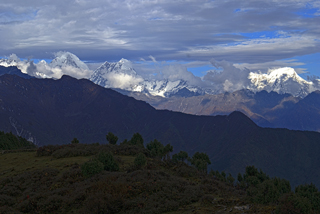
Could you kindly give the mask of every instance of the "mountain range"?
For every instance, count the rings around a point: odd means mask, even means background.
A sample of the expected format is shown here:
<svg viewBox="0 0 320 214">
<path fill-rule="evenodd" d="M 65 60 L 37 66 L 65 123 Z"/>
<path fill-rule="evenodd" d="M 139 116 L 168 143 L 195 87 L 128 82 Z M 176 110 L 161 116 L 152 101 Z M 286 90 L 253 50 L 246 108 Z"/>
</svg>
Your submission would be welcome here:
<svg viewBox="0 0 320 214">
<path fill-rule="evenodd" d="M 227 80 L 223 85 L 217 86 L 211 82 L 207 82 L 204 77 L 195 84 L 181 77 L 169 78 L 161 78 L 156 75 L 147 78 L 138 74 L 130 60 L 122 59 L 118 62 L 105 62 L 93 71 L 89 71 L 89 67 L 75 55 L 68 52 L 58 52 L 53 60 L 49 64 L 43 60 L 36 64 L 28 62 L 27 65 L 19 67 L 20 63 L 17 61 L 16 56 L 11 59 L 0 59 L 0 65 L 5 66 L 18 66 L 23 72 L 39 78 L 48 77 L 60 78 L 63 73 L 79 78 L 87 78 L 95 83 L 104 87 L 118 89 L 133 92 L 140 92 L 150 96 L 159 96 L 168 98 L 173 96 L 188 97 L 210 94 L 220 94 L 226 92 L 225 86 L 230 84 Z M 275 92 L 279 94 L 290 94 L 295 97 L 299 97 L 303 98 L 313 91 L 320 90 L 320 79 L 304 80 L 298 75 L 293 68 L 284 67 L 284 68 L 273 69 L 266 73 L 260 73 L 248 72 L 246 83 L 241 86 L 242 89 L 247 89 L 255 93 L 260 91 Z M 224 71 L 210 71 L 211 78 L 218 78 Z M 29 72 L 34 69 L 26 69 L 27 66 L 35 67 L 36 71 Z M 73 72 L 66 73 L 73 69 L 77 69 L 77 74 Z M 61 69 L 57 73 L 57 68 Z M 226 91 L 231 93 L 234 91 Z"/>
<path fill-rule="evenodd" d="M 170 97 L 174 96 L 187 97 L 209 94 L 219 94 L 223 90 L 214 90 L 209 87 L 205 88 L 194 85 L 190 85 L 187 81 L 180 79 L 172 81 L 166 79 L 160 80 L 144 79 L 140 76 L 137 73 L 134 69 L 131 62 L 122 58 L 119 62 L 111 63 L 106 62 L 101 66 L 95 70 L 90 79 L 93 82 L 107 88 L 115 88 L 135 92 L 139 92 L 153 96 Z M 313 82 L 302 79 L 294 70 L 295 69 L 285 67 L 277 69 L 271 70 L 266 74 L 249 72 L 248 77 L 250 84 L 244 86 L 244 88 L 256 93 L 263 90 L 270 92 L 272 91 L 281 94 L 290 94 L 294 96 L 303 98 L 313 91 L 320 89 L 320 80 L 316 78 Z M 126 81 L 126 84 L 121 84 L 120 78 Z M 120 80 L 115 81 L 115 77 Z"/>
<path fill-rule="evenodd" d="M 105 136 L 108 132 L 112 132 L 119 137 L 119 141 L 130 138 L 134 133 L 138 132 L 143 136 L 146 143 L 156 139 L 165 144 L 170 143 L 174 148 L 174 153 L 182 150 L 186 151 L 191 155 L 196 151 L 208 153 L 212 163 L 210 167 L 216 170 L 224 170 L 234 175 L 250 164 L 262 169 L 271 176 L 278 176 L 290 180 L 293 185 L 312 182 L 320 187 L 320 171 L 318 167 L 320 163 L 318 156 L 320 149 L 320 133 L 303 131 L 291 131 L 287 129 L 281 129 L 261 128 L 241 112 L 236 112 L 223 116 L 198 116 L 163 110 L 156 110 L 147 103 L 121 94 L 113 90 L 99 86 L 86 79 L 79 80 L 65 75 L 59 80 L 47 79 L 26 79 L 13 75 L 0 75 L 0 130 L 9 131 L 27 138 L 39 145 L 56 144 L 68 144 L 75 136 L 82 143 L 106 142 Z"/>
<path fill-rule="evenodd" d="M 312 103 L 308 96 L 318 99 L 317 86 L 319 80 L 307 81 L 303 79 L 291 68 L 283 68 L 270 71 L 268 74 L 261 74 L 249 73 L 249 77 L 252 84 L 249 88 L 238 91 L 216 94 L 215 91 L 202 88 L 198 86 L 192 86 L 186 81 L 181 79 L 173 81 L 166 79 L 160 80 L 152 79 L 148 80 L 137 74 L 131 62 L 122 58 L 119 62 L 112 63 L 106 62 L 97 68 L 91 75 L 90 80 L 97 84 L 107 88 L 112 88 L 121 93 L 147 102 L 157 109 L 166 109 L 190 114 L 201 115 L 210 115 L 229 114 L 234 111 L 241 111 L 249 117 L 257 124 L 262 127 L 285 128 L 300 130 L 320 131 L 320 113 L 320 107 L 315 99 Z M 69 70 L 73 68 L 80 70 L 86 70 L 89 68 L 78 57 L 68 52 L 58 52 L 54 60 L 48 64 L 44 61 L 37 63 L 44 67 L 54 69 L 62 69 Z M 5 60 L 1 59 L 0 64 L 8 66 L 7 69 L 17 69 L 11 65 L 18 64 L 17 61 L 10 59 Z M 45 73 L 36 72 L 36 77 L 47 77 Z M 8 70 L 2 69 L 2 73 L 10 73 Z M 27 79 L 26 74 L 20 72 L 20 76 L 24 75 Z M 305 98 L 310 101 L 305 102 Z"/>
<path fill-rule="evenodd" d="M 162 80 L 150 79 L 152 80 L 144 79 L 139 75 L 137 73 L 133 67 L 131 62 L 125 59 L 121 59 L 119 62 L 113 63 L 106 62 L 96 69 L 90 78 L 91 81 L 97 84 L 107 88 L 114 88 L 121 89 L 129 91 L 139 92 L 152 95 L 153 96 L 169 97 L 175 95 L 190 96 L 194 96 L 206 93 L 205 91 L 199 87 L 195 86 L 190 86 L 187 82 L 183 80 L 179 80 L 171 81 L 167 79 Z"/>
</svg>

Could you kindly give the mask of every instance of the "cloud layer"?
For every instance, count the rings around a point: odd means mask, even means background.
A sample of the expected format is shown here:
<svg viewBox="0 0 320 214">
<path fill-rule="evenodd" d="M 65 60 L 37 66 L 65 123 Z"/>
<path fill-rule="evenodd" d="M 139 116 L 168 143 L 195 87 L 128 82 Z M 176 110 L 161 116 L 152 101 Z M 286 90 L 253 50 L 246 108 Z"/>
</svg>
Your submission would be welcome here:
<svg viewBox="0 0 320 214">
<path fill-rule="evenodd" d="M 320 46 L 319 38 L 320 6 L 318 0 L 274 0 L 270 1 L 250 0 L 245 1 L 231 0 L 224 1 L 194 0 L 169 1 L 145 0 L 120 0 L 116 1 L 94 0 L 90 1 L 80 0 L 55 1 L 21 0 L 3 0 L 0 4 L 0 56 L 7 56 L 13 52 L 24 58 L 52 58 L 52 53 L 62 50 L 70 51 L 86 61 L 111 61 L 126 58 L 134 61 L 142 58 L 146 59 L 151 55 L 160 60 L 204 61 L 208 62 L 212 57 L 218 60 L 225 60 L 235 63 L 266 63 L 308 54 L 319 52 Z"/>
</svg>

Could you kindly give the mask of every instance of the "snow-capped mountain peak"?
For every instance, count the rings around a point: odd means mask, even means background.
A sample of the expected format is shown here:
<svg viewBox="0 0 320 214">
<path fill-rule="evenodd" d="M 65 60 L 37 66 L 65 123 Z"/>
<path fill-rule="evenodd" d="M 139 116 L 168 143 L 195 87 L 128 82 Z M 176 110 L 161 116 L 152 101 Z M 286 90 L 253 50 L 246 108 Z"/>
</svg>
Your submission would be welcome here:
<svg viewBox="0 0 320 214">
<path fill-rule="evenodd" d="M 104 86 L 102 87 L 118 88 L 122 89 L 129 90 L 133 87 L 135 87 L 139 82 L 143 81 L 143 78 L 138 75 L 132 66 L 132 64 L 129 60 L 123 59 L 122 59 L 118 62 L 110 63 L 106 61 L 105 63 L 104 63 L 94 71 L 90 78 L 90 80 L 99 85 Z"/>
<path fill-rule="evenodd" d="M 53 59 L 49 65 L 49 66 L 53 68 L 58 67 L 60 68 L 69 66 L 80 69 L 85 70 L 89 70 L 89 69 L 85 63 L 80 60 L 77 56 L 69 52 L 63 52 L 59 51 L 61 52 L 56 53 L 56 58 Z"/>
<path fill-rule="evenodd" d="M 12 54 L 6 59 L 0 59 L 0 65 L 6 67 L 13 66 L 17 66 L 20 60 L 17 56 L 18 55 Z"/>
<path fill-rule="evenodd" d="M 285 81 L 291 78 L 295 79 L 296 81 L 303 82 L 307 82 L 299 76 L 295 71 L 293 68 L 287 67 L 282 67 L 284 68 L 280 68 L 271 70 L 268 71 L 269 79 L 273 81 L 280 78 L 284 80 Z"/>
<path fill-rule="evenodd" d="M 179 80 L 171 81 L 166 79 L 160 80 L 151 79 L 151 80 L 144 79 L 136 73 L 130 61 L 122 58 L 119 62 L 111 63 L 107 62 L 103 63 L 100 67 L 95 70 L 90 79 L 91 81 L 104 87 L 118 88 L 123 89 L 130 91 L 141 92 L 149 94 L 156 96 L 168 97 L 174 94 L 181 93 L 181 96 L 190 96 L 191 94 L 195 95 L 204 93 L 203 89 L 195 86 L 190 86 L 187 82 L 183 80 Z M 183 94 L 180 90 L 184 89 Z"/>
<path fill-rule="evenodd" d="M 298 75 L 293 68 L 287 67 L 282 68 L 274 69 L 265 74 L 255 73 L 251 72 L 248 77 L 251 81 L 252 85 L 249 88 L 254 91 L 258 91 L 265 90 L 269 92 L 274 91 L 280 94 L 288 93 L 300 97 L 304 97 L 312 91 L 311 86 L 314 84 L 305 80 Z"/>
</svg>

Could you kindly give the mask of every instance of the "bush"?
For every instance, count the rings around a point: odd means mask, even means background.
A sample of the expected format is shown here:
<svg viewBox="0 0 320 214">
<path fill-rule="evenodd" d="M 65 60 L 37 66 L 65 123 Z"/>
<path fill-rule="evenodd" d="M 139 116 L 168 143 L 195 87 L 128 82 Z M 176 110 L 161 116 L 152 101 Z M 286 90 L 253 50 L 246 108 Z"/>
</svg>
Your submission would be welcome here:
<svg viewBox="0 0 320 214">
<path fill-rule="evenodd" d="M 160 158 L 161 159 L 163 157 L 164 153 L 164 147 L 162 143 L 155 139 L 155 140 L 150 142 L 150 143 L 146 145 L 146 148 L 149 150 L 152 157 Z"/>
<path fill-rule="evenodd" d="M 56 150 L 56 151 L 52 153 L 52 156 L 56 158 L 65 158 L 70 157 L 83 156 L 87 156 L 92 154 L 88 151 L 83 149 L 71 148 L 64 148 L 62 149 Z"/>
<path fill-rule="evenodd" d="M 117 135 L 116 137 L 112 132 L 109 132 L 106 136 L 106 138 L 109 143 L 110 144 L 115 145 L 117 143 L 118 139 Z"/>
<path fill-rule="evenodd" d="M 312 209 L 316 211 L 320 212 L 320 194 L 318 190 L 315 185 L 311 183 L 311 184 L 300 185 L 295 188 L 295 193 L 302 197 L 303 197 L 307 198 L 310 202 L 312 206 Z"/>
<path fill-rule="evenodd" d="M 311 207 L 312 207 L 311 203 L 307 198 L 299 196 L 298 194 L 295 194 L 291 192 L 292 193 L 285 194 L 279 199 L 279 203 L 276 210 L 276 213 L 301 213 L 306 214 L 311 212 Z"/>
<path fill-rule="evenodd" d="M 201 152 L 200 154 L 200 152 L 196 152 L 189 160 L 191 164 L 192 165 L 193 165 L 200 171 L 202 171 L 206 173 L 207 171 L 207 165 L 211 163 L 207 154 Z"/>
<path fill-rule="evenodd" d="M 71 142 L 71 144 L 79 144 L 79 140 L 76 138 L 74 138 Z"/>
<path fill-rule="evenodd" d="M 139 133 L 135 133 L 132 137 L 130 141 L 130 144 L 133 145 L 144 148 L 144 141 L 142 137 Z"/>
<path fill-rule="evenodd" d="M 101 162 L 100 162 L 96 160 L 92 160 L 90 161 L 89 161 L 85 163 L 81 166 L 81 170 L 82 174 L 86 177 L 90 177 L 101 172 L 102 170 L 103 172 L 104 166 Z"/>
<path fill-rule="evenodd" d="M 103 164 L 105 170 L 110 171 L 119 171 L 119 166 L 117 162 L 115 160 L 112 154 L 113 153 L 107 152 L 100 152 L 97 157 L 97 160 Z"/>
<path fill-rule="evenodd" d="M 53 152 L 54 152 L 60 148 L 57 146 L 52 145 L 48 145 L 46 146 L 40 147 L 37 149 L 36 156 L 40 157 L 43 156 L 51 156 Z"/>
<path fill-rule="evenodd" d="M 134 165 L 137 167 L 141 167 L 145 165 L 147 160 L 145 155 L 143 153 L 139 153 L 134 160 Z"/>
<path fill-rule="evenodd" d="M 188 153 L 184 151 L 180 151 L 179 153 L 175 154 L 172 156 L 172 160 L 177 163 L 179 161 L 183 162 L 188 159 Z"/>
</svg>

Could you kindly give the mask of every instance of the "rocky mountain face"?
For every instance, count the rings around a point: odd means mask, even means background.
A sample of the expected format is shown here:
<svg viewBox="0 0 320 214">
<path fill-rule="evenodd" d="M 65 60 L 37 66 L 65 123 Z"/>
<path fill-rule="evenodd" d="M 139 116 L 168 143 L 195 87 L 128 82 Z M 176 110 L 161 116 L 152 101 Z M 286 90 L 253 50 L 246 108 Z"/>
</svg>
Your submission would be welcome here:
<svg viewBox="0 0 320 214">
<path fill-rule="evenodd" d="M 144 137 L 145 143 L 157 139 L 164 144 L 170 143 L 174 148 L 174 152 L 187 151 L 191 156 L 195 151 L 206 152 L 209 156 L 214 170 L 224 170 L 235 175 L 249 165 L 254 165 L 264 171 L 271 176 L 277 176 L 290 180 L 293 185 L 312 182 L 320 187 L 320 172 L 315 166 L 320 165 L 318 155 L 320 151 L 320 132 L 292 131 L 285 129 L 260 128 L 242 113 L 236 112 L 223 116 L 201 116 L 191 115 L 165 110 L 156 110 L 146 103 L 123 95 L 110 89 L 104 88 L 84 79 L 78 80 L 65 75 L 60 80 L 46 79 L 24 79 L 14 75 L 1 75 L 0 80 L 0 130 L 17 134 L 35 142 L 39 145 L 56 144 L 68 144 L 75 136 L 82 143 L 106 142 L 105 136 L 109 131 L 118 136 L 120 142 L 131 137 L 134 133 L 138 132 Z M 312 102 L 312 98 L 305 101 Z"/>
</svg>

